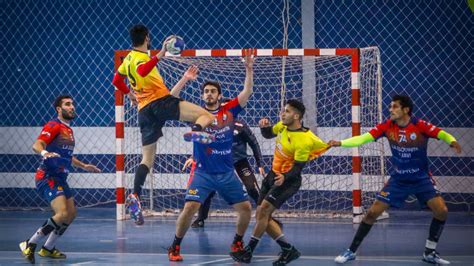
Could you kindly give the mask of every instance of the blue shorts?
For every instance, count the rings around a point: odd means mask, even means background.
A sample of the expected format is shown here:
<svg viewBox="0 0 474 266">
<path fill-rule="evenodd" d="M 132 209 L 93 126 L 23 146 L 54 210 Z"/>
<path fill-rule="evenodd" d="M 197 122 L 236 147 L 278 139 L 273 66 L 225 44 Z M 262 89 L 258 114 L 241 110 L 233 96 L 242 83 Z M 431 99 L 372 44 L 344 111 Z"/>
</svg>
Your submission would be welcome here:
<svg viewBox="0 0 474 266">
<path fill-rule="evenodd" d="M 407 183 L 399 181 L 393 178 L 390 178 L 382 190 L 377 194 L 376 198 L 379 200 L 388 204 L 392 207 L 398 208 L 402 207 L 405 201 L 409 195 L 415 195 L 422 207 L 426 207 L 426 202 L 435 197 L 440 195 L 439 191 L 436 187 L 434 180 L 428 176 L 428 177 L 420 180 L 413 183 Z"/>
<path fill-rule="evenodd" d="M 39 192 L 43 197 L 45 199 L 50 203 L 57 197 L 63 195 L 68 199 L 74 195 L 67 182 L 65 178 L 57 178 L 50 176 L 43 171 L 38 170 L 35 177 L 36 183 L 36 187 Z"/>
<path fill-rule="evenodd" d="M 207 198 L 212 191 L 217 191 L 222 198 L 230 205 L 246 201 L 248 201 L 248 195 L 243 185 L 233 171 L 231 172 L 219 174 L 210 174 L 196 171 L 190 180 L 185 198 L 186 201 L 196 201 L 202 204 Z"/>
</svg>

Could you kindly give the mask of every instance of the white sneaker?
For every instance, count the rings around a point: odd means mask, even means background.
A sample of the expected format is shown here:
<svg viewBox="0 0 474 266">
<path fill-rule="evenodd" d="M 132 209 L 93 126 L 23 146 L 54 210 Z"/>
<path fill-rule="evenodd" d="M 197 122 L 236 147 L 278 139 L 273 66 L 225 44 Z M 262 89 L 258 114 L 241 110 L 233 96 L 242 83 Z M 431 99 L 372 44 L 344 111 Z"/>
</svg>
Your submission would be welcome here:
<svg viewBox="0 0 474 266">
<path fill-rule="evenodd" d="M 346 250 L 334 259 L 335 262 L 341 264 L 351 260 L 355 260 L 356 256 L 356 253 L 353 252 L 349 249 Z"/>
<path fill-rule="evenodd" d="M 426 255 L 427 254 L 423 253 L 423 258 L 422 260 L 429 263 L 434 264 L 446 265 L 450 264 L 450 262 L 441 258 L 439 255 L 439 253 L 435 251 L 434 251 Z"/>
</svg>

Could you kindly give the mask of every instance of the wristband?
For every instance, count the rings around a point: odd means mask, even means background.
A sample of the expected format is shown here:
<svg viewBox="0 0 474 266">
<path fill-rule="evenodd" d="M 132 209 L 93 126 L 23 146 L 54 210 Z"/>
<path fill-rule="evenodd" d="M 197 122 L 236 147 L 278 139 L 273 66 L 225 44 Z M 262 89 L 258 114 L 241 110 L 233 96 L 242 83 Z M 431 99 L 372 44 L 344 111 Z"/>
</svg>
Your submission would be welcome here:
<svg viewBox="0 0 474 266">
<path fill-rule="evenodd" d="M 41 156 L 45 157 L 46 153 L 48 153 L 48 151 L 47 150 L 43 150 L 40 152 Z"/>
</svg>

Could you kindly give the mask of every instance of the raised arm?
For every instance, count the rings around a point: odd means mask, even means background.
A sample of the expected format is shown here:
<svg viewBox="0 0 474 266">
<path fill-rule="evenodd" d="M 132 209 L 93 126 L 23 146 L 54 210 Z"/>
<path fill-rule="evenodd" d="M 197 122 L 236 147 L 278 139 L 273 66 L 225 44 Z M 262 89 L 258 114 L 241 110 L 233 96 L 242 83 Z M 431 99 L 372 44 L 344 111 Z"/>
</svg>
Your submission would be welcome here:
<svg viewBox="0 0 474 266">
<path fill-rule="evenodd" d="M 198 68 L 197 66 L 193 65 L 191 65 L 186 71 L 183 75 L 182 77 L 175 85 L 172 89 L 170 93 L 172 95 L 175 97 L 179 97 L 181 91 L 184 87 L 187 82 L 191 80 L 195 80 L 197 78 Z"/>
<path fill-rule="evenodd" d="M 246 75 L 244 85 L 244 89 L 242 90 L 238 96 L 238 100 L 241 107 L 245 107 L 249 98 L 253 92 L 253 65 L 254 61 L 253 54 L 254 50 L 252 49 L 245 49 L 244 52 L 244 60 L 246 71 Z"/>
</svg>

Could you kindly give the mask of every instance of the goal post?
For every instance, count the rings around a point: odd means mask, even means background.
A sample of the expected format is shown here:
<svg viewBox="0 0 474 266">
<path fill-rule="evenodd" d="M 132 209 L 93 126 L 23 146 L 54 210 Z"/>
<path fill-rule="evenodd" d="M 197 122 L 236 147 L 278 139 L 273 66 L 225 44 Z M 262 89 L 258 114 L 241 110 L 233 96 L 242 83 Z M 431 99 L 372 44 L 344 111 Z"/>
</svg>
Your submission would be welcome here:
<svg viewBox="0 0 474 266">
<path fill-rule="evenodd" d="M 255 49 L 254 78 L 254 92 L 240 118 L 249 124 L 258 136 L 258 120 L 262 117 L 269 117 L 275 124 L 278 120 L 281 103 L 291 98 L 298 99 L 309 105 L 304 123 L 325 141 L 359 135 L 362 127 L 370 127 L 381 121 L 380 57 L 378 47 L 366 48 L 306 49 Z M 303 216 L 326 214 L 332 217 L 345 214 L 358 224 L 361 220 L 364 204 L 372 200 L 374 193 L 382 187 L 385 177 L 383 164 L 384 152 L 382 143 L 373 143 L 364 147 L 348 149 L 333 149 L 309 164 L 304 171 L 301 191 L 282 207 L 281 213 Z M 192 146 L 182 140 L 182 134 L 188 129 L 185 123 L 168 121 L 163 130 L 165 135 L 159 140 L 154 169 L 149 175 L 142 199 L 144 208 L 153 207 L 152 213 L 177 213 L 183 205 L 187 174 L 180 171 L 185 159 L 192 153 Z M 184 50 L 180 56 L 168 56 L 161 59 L 158 67 L 168 87 L 172 87 L 190 65 L 197 65 L 200 71 L 198 79 L 184 89 L 181 98 L 197 104 L 201 104 L 199 85 L 205 80 L 216 80 L 221 83 L 224 97 L 236 97 L 243 86 L 244 68 L 241 60 L 243 49 L 212 49 L 208 50 Z M 126 219 L 124 203 L 128 189 L 132 187 L 135 169 L 141 157 L 141 142 L 137 122 L 137 110 L 129 105 L 128 100 L 120 91 L 115 90 L 116 118 L 116 178 L 117 220 Z M 259 138 L 266 169 L 270 169 L 275 140 L 269 141 Z M 129 51 L 122 50 L 114 52 L 115 71 Z M 218 198 L 217 208 L 226 208 Z M 154 56 L 158 51 L 154 50 L 149 53 Z M 313 84 L 308 86 L 308 76 Z"/>
</svg>

